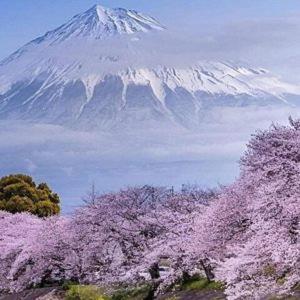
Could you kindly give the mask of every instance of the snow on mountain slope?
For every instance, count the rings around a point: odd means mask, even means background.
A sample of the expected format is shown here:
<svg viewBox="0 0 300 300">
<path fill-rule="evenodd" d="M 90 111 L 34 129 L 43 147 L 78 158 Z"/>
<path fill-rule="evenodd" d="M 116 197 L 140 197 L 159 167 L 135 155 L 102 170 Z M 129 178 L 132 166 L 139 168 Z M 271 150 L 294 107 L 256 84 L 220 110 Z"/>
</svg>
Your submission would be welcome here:
<svg viewBox="0 0 300 300">
<path fill-rule="evenodd" d="M 121 8 L 112 9 L 103 7 L 99 5 L 95 5 L 84 13 L 76 15 L 68 22 L 54 30 L 48 32 L 43 36 L 32 41 L 14 53 L 7 59 L 1 63 L 4 64 L 9 62 L 36 46 L 42 44 L 47 46 L 60 43 L 68 40 L 81 38 L 94 39 L 104 39 L 112 36 L 126 34 L 133 34 L 139 32 L 148 32 L 154 30 L 164 30 L 164 27 L 157 21 L 153 18 L 133 10 L 128 10 Z"/>
<path fill-rule="evenodd" d="M 58 42 L 65 40 L 82 36 L 87 36 L 91 38 L 100 39 L 118 34 L 132 34 L 136 32 L 147 32 L 154 29 L 157 30 L 162 30 L 164 29 L 155 19 L 132 10 L 128 10 L 120 8 L 114 9 L 105 8 L 99 5 L 96 5 L 87 11 L 72 18 L 69 22 L 55 30 L 47 33 L 44 37 L 35 41 L 37 43 L 47 40 Z"/>
<path fill-rule="evenodd" d="M 265 70 L 247 67 L 225 62 L 197 61 L 183 65 L 170 64 L 165 58 L 171 55 L 157 51 L 151 35 L 158 36 L 165 28 L 152 18 L 137 12 L 123 9 L 108 9 L 97 5 L 87 11 L 74 17 L 64 25 L 29 43 L 0 63 L 0 119 L 21 119 L 67 125 L 102 129 L 131 126 L 143 123 L 159 126 L 167 124 L 192 128 L 198 126 L 205 110 L 215 106 L 232 106 L 281 104 L 288 105 L 291 96 L 300 95 L 299 87 L 283 82 Z"/>
</svg>

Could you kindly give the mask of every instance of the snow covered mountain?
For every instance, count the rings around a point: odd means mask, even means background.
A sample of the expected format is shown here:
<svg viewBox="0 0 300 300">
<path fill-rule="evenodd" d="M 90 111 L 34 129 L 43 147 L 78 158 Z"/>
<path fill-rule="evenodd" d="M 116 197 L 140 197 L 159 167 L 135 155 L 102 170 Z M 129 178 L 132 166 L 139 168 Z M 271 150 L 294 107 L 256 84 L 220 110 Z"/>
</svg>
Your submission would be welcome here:
<svg viewBox="0 0 300 300">
<path fill-rule="evenodd" d="M 112 129 L 143 124 L 154 126 L 172 125 L 194 128 L 199 125 L 206 110 L 219 106 L 269 105 L 277 104 L 284 105 L 295 105 L 295 100 L 300 93 L 300 88 L 282 81 L 264 69 L 251 68 L 231 63 L 197 60 L 184 65 L 176 63 L 176 59 L 170 60 L 171 54 L 161 52 L 157 41 L 164 41 L 165 27 L 153 18 L 134 11 L 122 9 L 110 9 L 97 5 L 87 11 L 74 17 L 64 25 L 32 41 L 18 50 L 0 63 L 0 119 L 18 119 L 88 128 Z"/>
</svg>

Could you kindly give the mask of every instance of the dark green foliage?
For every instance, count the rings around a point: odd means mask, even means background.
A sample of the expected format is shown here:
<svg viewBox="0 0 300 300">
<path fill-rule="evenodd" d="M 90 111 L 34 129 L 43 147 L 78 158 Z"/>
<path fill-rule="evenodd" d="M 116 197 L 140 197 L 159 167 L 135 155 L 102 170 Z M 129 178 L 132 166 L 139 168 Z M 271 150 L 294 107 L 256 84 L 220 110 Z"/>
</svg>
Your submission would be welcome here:
<svg viewBox="0 0 300 300">
<path fill-rule="evenodd" d="M 59 196 L 55 193 L 53 193 L 46 183 L 42 183 L 37 185 L 30 176 L 19 174 L 2 177 L 0 180 L 0 210 L 4 210 L 12 213 L 27 212 L 37 215 L 40 217 L 46 217 L 58 214 L 60 210 L 60 206 L 59 205 L 60 201 Z"/>
</svg>

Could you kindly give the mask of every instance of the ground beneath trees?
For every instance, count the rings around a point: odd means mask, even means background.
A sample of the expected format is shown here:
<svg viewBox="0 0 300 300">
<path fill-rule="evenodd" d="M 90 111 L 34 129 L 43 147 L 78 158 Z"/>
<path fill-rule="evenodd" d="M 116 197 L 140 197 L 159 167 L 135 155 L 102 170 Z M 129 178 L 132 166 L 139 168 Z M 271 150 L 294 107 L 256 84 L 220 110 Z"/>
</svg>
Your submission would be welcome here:
<svg viewBox="0 0 300 300">
<path fill-rule="evenodd" d="M 27 291 L 21 293 L 11 294 L 13 295 L 0 296 L 0 300 L 64 300 L 64 292 L 59 288 L 42 288 L 40 289 L 35 289 Z M 158 298 L 158 300 L 221 300 L 226 298 L 222 292 L 216 291 L 182 291 L 180 292 L 167 294 L 163 296 Z"/>
<path fill-rule="evenodd" d="M 50 288 L 44 288 L 28 290 L 21 293 L 12 294 L 10 295 L 0 296 L 0 300 L 64 300 L 64 291 L 60 288 L 48 287 Z M 204 291 L 183 291 L 171 293 L 165 295 L 158 298 L 157 300 L 222 300 L 226 300 L 225 296 L 221 291 L 207 290 L 208 291 L 202 290 Z M 288 297 L 282 299 L 286 300 L 300 300 L 300 292 L 297 291 L 293 297 Z M 261 300 L 266 300 L 265 298 Z"/>
<path fill-rule="evenodd" d="M 165 295 L 161 297 L 158 298 L 158 300 L 221 300 L 226 299 L 225 295 L 222 292 L 218 291 L 213 291 L 209 290 L 211 291 L 183 291 Z"/>
<path fill-rule="evenodd" d="M 50 288 L 43 288 L 27 290 L 20 293 L 11 294 L 11 295 L 0 296 L 0 300 L 63 300 L 64 298 L 64 291 L 60 288 L 48 287 Z"/>
</svg>

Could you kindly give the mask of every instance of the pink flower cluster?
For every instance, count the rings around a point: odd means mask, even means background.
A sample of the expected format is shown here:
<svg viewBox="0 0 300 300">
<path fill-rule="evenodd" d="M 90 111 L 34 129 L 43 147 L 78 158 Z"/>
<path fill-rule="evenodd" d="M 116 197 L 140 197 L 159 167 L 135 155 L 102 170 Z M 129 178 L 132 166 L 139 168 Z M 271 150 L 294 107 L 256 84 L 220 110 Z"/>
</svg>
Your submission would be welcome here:
<svg viewBox="0 0 300 300">
<path fill-rule="evenodd" d="M 129 188 L 116 193 L 90 197 L 90 201 L 70 217 L 55 217 L 40 219 L 29 214 L 11 214 L 0 211 L 0 292 L 8 292 L 17 291 L 45 283 L 58 283 L 68 279 L 82 283 L 90 283 L 110 286 L 121 283 L 134 284 L 143 281 L 151 281 L 157 294 L 184 276 L 199 272 L 209 280 L 219 280 L 224 282 L 228 299 L 262 299 L 267 296 L 291 294 L 300 281 L 300 247 L 299 232 L 300 210 L 300 122 L 290 121 L 290 126 L 272 126 L 269 130 L 256 133 L 248 144 L 248 148 L 241 160 L 241 174 L 231 186 L 221 188 L 217 191 L 205 191 L 192 187 L 187 187 L 178 192 L 171 189 L 149 187 Z"/>
</svg>

